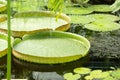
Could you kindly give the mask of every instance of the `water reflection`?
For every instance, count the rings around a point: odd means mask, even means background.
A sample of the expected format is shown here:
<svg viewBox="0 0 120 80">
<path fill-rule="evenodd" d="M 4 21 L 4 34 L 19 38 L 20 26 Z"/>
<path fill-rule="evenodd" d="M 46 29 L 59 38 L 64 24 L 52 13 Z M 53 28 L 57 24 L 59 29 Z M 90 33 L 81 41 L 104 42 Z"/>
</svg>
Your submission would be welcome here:
<svg viewBox="0 0 120 80">
<path fill-rule="evenodd" d="M 55 65 L 47 64 L 39 64 L 33 63 L 22 61 L 14 57 L 13 56 L 12 73 L 14 76 L 15 74 L 14 78 L 20 78 L 25 79 L 23 78 L 28 78 L 28 80 L 63 80 L 63 79 L 62 75 L 67 72 L 71 72 L 74 68 L 83 66 L 89 63 L 89 56 L 87 56 L 85 57 L 80 59 L 76 61 L 62 64 L 53 64 Z"/>
<path fill-rule="evenodd" d="M 64 80 L 63 77 L 55 72 L 33 72 L 32 75 L 34 80 Z"/>
</svg>

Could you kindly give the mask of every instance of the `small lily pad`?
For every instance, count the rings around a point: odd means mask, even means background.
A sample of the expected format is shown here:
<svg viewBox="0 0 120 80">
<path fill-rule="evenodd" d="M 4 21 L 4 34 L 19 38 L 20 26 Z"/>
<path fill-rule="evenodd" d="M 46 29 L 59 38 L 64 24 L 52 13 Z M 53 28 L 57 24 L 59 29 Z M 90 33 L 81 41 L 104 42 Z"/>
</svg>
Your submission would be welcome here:
<svg viewBox="0 0 120 80">
<path fill-rule="evenodd" d="M 13 55 L 18 58 L 30 62 L 40 63 L 51 64 L 63 63 L 73 61 L 85 56 L 86 54 L 87 56 L 87 53 L 90 47 L 90 45 L 87 39 L 79 35 L 78 35 L 71 33 L 66 32 L 52 31 L 53 32 L 49 31 L 45 31 L 45 32 L 36 33 L 29 35 L 24 36 L 22 41 L 18 40 L 15 41 L 14 43 L 15 43 L 13 47 Z"/>
<path fill-rule="evenodd" d="M 109 72 L 103 72 L 100 70 L 95 70 L 91 72 L 90 75 L 91 76 L 96 79 L 102 79 L 107 77 L 108 75 L 109 77 Z"/>
<path fill-rule="evenodd" d="M 65 73 L 64 76 L 63 76 L 65 80 L 78 80 L 81 76 L 78 74 L 69 73 Z"/>
<path fill-rule="evenodd" d="M 6 10 L 7 8 L 7 1 L 5 0 L 0 0 L 0 12 L 2 12 Z"/>
<path fill-rule="evenodd" d="M 116 21 L 120 20 L 120 18 L 114 15 L 106 14 L 93 14 L 89 15 L 89 17 L 94 18 L 96 20 L 101 20 L 112 21 Z"/>
<path fill-rule="evenodd" d="M 63 8 L 63 13 L 70 14 L 88 14 L 93 12 L 93 11 L 87 8 L 74 7 L 68 7 L 64 9 Z"/>
<path fill-rule="evenodd" d="M 117 78 L 115 79 L 120 79 L 120 69 L 118 69 L 112 72 L 111 73 L 112 77 Z"/>
<path fill-rule="evenodd" d="M 85 76 L 85 80 L 93 80 L 93 77 L 91 76 Z"/>
<path fill-rule="evenodd" d="M 87 74 L 91 72 L 91 69 L 83 67 L 79 67 L 81 68 L 75 68 L 74 71 L 75 73 L 82 74 Z"/>
<path fill-rule="evenodd" d="M 89 16 L 84 16 L 80 15 L 78 16 L 72 15 L 71 17 L 70 15 L 71 21 L 71 23 L 78 24 L 87 24 L 94 21 L 95 19 Z"/>
<path fill-rule="evenodd" d="M 112 11 L 112 8 L 111 10 L 110 5 L 92 5 L 88 7 L 90 9 L 97 12 L 108 12 Z"/>
<path fill-rule="evenodd" d="M 120 29 L 120 24 L 114 22 L 103 20 L 97 20 L 89 24 L 86 24 L 85 27 L 86 28 L 90 30 L 97 31 L 111 31 Z"/>
</svg>

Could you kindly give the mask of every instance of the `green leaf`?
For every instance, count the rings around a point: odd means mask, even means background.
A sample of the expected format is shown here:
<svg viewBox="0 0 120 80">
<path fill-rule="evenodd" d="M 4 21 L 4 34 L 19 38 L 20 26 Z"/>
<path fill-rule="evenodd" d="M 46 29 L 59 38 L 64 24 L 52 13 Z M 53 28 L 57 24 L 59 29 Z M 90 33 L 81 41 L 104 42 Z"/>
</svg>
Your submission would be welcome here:
<svg viewBox="0 0 120 80">
<path fill-rule="evenodd" d="M 18 58 L 31 62 L 39 63 L 52 64 L 68 62 L 76 60 L 86 55 L 89 49 L 90 45 L 88 41 L 84 37 L 74 34 L 66 32 L 56 32 L 52 31 L 54 32 L 49 31 L 51 32 L 47 31 L 49 32 L 44 32 L 36 33 L 31 35 L 27 35 L 23 37 L 24 40 L 13 46 L 14 51 L 13 52 L 14 56 L 16 56 Z"/>
<path fill-rule="evenodd" d="M 64 9 L 63 8 L 63 13 L 70 14 L 88 14 L 93 12 L 94 11 L 87 8 L 74 7 L 68 7 Z"/>
<path fill-rule="evenodd" d="M 103 20 L 97 20 L 92 23 L 88 24 L 86 24 L 85 27 L 86 28 L 90 30 L 97 31 L 111 31 L 120 29 L 120 24 L 114 22 Z"/>
<path fill-rule="evenodd" d="M 6 10 L 7 8 L 7 1 L 5 0 L 0 0 L 0 12 L 2 12 Z"/>
<path fill-rule="evenodd" d="M 92 5 L 88 7 L 90 9 L 97 12 L 111 12 L 112 10 L 110 7 L 110 5 Z"/>
<path fill-rule="evenodd" d="M 118 70 L 115 70 L 111 73 L 112 77 L 117 78 L 115 79 L 120 79 L 120 69 L 116 69 Z"/>
<path fill-rule="evenodd" d="M 120 20 L 120 18 L 114 15 L 106 14 L 90 14 L 92 15 L 87 15 L 90 17 L 95 19 L 96 20 L 101 20 L 112 21 L 116 21 Z"/>
<path fill-rule="evenodd" d="M 79 67 L 81 68 L 75 68 L 74 71 L 75 73 L 82 74 L 87 74 L 91 72 L 91 69 L 83 67 Z"/>
<path fill-rule="evenodd" d="M 81 76 L 78 74 L 69 73 L 65 73 L 63 77 L 65 78 L 63 79 L 70 80 L 78 80 Z"/>
<path fill-rule="evenodd" d="M 87 15 L 85 16 L 80 15 L 78 16 L 73 15 L 69 17 L 71 18 L 71 23 L 78 24 L 87 24 L 94 21 L 95 19 Z"/>
</svg>

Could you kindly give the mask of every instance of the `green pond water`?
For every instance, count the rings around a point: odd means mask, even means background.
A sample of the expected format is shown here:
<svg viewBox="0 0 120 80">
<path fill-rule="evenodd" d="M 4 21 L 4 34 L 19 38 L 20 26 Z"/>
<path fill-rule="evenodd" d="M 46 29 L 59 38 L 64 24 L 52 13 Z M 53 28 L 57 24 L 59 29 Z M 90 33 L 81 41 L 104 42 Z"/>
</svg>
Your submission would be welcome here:
<svg viewBox="0 0 120 80">
<path fill-rule="evenodd" d="M 41 17 L 37 18 L 15 18 L 11 20 L 11 30 L 16 31 L 31 31 L 41 29 L 53 29 L 53 30 L 63 25 L 67 24 L 67 23 L 65 20 L 59 19 L 56 21 L 56 18 L 48 17 Z M 3 29 L 7 29 L 7 21 L 0 23 L 0 28 Z"/>
</svg>

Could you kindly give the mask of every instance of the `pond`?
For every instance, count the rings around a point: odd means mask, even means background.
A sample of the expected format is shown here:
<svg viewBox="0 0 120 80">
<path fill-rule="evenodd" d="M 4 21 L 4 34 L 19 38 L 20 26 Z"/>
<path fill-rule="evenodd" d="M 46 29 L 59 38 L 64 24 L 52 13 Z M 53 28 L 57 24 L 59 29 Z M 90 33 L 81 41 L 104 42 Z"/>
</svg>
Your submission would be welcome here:
<svg viewBox="0 0 120 80">
<path fill-rule="evenodd" d="M 33 33 L 38 32 L 49 30 L 52 32 L 54 30 L 64 31 L 82 36 L 86 38 L 90 43 L 91 46 L 89 51 L 87 55 L 77 60 L 74 60 L 70 62 L 69 61 L 64 63 L 50 64 L 35 63 L 35 59 L 34 62 L 25 61 L 28 59 L 26 59 L 22 60 L 17 58 L 13 55 L 12 56 L 12 67 L 11 71 L 12 75 L 11 77 L 14 79 L 18 79 L 37 80 L 64 80 L 64 75 L 67 73 L 72 73 L 77 74 L 73 72 L 75 68 L 84 67 L 89 68 L 92 70 L 99 70 L 108 71 L 120 68 L 120 22 L 119 11 L 115 13 L 112 13 L 109 5 L 108 4 L 112 4 L 115 0 L 104 0 L 104 3 L 96 0 L 90 0 L 90 5 L 82 4 L 82 8 L 81 5 L 75 4 L 74 7 L 69 5 L 66 6 L 70 6 L 65 8 L 62 11 L 68 15 L 63 17 L 59 15 L 61 19 L 58 19 L 58 23 L 60 20 L 60 22 L 59 26 L 56 22 L 56 18 L 51 18 L 51 15 L 46 17 L 48 18 L 43 17 L 41 17 L 45 19 L 38 19 L 38 15 L 34 15 L 34 18 L 27 18 L 34 14 L 31 13 L 26 19 L 26 14 L 25 16 L 24 11 L 28 11 L 29 5 L 24 5 L 27 3 L 23 1 L 24 4 L 20 4 L 18 0 L 16 4 L 14 1 L 12 8 L 13 9 L 12 18 L 13 24 L 12 22 L 13 29 L 14 27 L 16 28 L 11 30 L 13 30 L 13 37 L 16 38 L 22 39 L 21 37 L 25 34 Z M 7 73 L 7 56 L 5 56 L 0 58 L 0 80 L 4 78 L 6 78 Z M 41 3 L 42 6 L 45 6 L 41 8 L 40 4 L 32 3 L 29 4 L 36 6 L 34 5 L 40 6 L 39 8 L 31 7 L 31 10 L 35 11 L 40 9 L 44 10 L 48 9 L 46 7 L 46 3 Z M 7 32 L 6 27 L 8 25 L 4 24 L 7 18 L 2 19 L 4 20 L 0 20 L 2 23 L 0 27 L 0 31 L 5 33 Z M 70 45 L 66 40 L 59 39 L 59 41 L 64 42 L 59 45 L 55 44 L 56 45 L 55 50 L 59 46 L 61 46 L 67 43 Z M 19 14 L 16 17 L 14 14 L 18 13 L 23 10 L 23 14 L 22 12 L 24 18 L 20 18 L 21 16 L 22 15 L 18 16 Z M 69 48 L 70 53 L 74 52 L 78 47 L 73 50 L 70 50 L 72 47 L 76 47 L 76 45 Z M 77 80 L 85 80 L 85 74 L 84 76 L 83 74 L 81 79 L 74 79 Z M 24 46 L 28 44 L 27 43 L 23 45 L 22 44 L 22 49 L 26 48 L 27 49 L 28 48 Z M 35 40 L 33 43 L 36 43 L 35 46 L 32 46 L 33 49 L 38 44 Z M 16 6 L 18 7 L 23 6 L 27 8 L 16 8 Z M 49 46 L 53 43 L 58 42 L 56 41 L 52 41 Z M 80 47 L 81 50 L 86 49 L 82 47 Z M 68 17 L 67 16 L 69 16 L 71 20 L 71 22 L 70 22 Z M 54 23 L 58 26 L 56 26 L 52 24 L 50 23 Z M 42 26 L 38 24 L 44 24 L 44 26 L 40 27 Z M 63 53 L 60 50 L 58 54 Z M 26 30 L 24 26 L 28 26 Z M 38 48 L 33 51 L 30 52 L 35 52 Z M 1 12 L 1 14 L 5 13 L 6 12 Z M 65 24 L 61 24 L 62 21 Z M 69 75 L 73 76 L 75 75 L 71 74 Z M 80 74 L 76 76 L 80 77 Z M 83 46 L 86 47 L 85 43 Z M 20 35 L 18 33 L 21 31 Z M 32 50 L 30 45 L 29 47 Z M 34 28 L 32 26 L 36 26 Z M 37 31 L 37 29 L 41 30 Z M 0 46 L 2 45 L 0 42 Z M 2 48 L 4 47 L 0 47 L 0 49 Z M 30 51 L 29 49 L 27 53 Z M 116 80 L 118 79 L 120 78 L 116 78 Z M 28 37 L 27 35 L 26 40 Z M 20 50 L 23 51 L 24 53 L 24 50 Z M 107 5 L 105 3 L 107 2 Z M 36 30 L 35 31 L 31 31 L 34 30 Z M 52 34 L 49 35 L 52 36 Z M 48 35 L 47 38 L 49 38 Z M 25 39 L 25 38 L 26 37 L 22 38 Z M 20 27 L 19 29 L 17 28 Z M 29 32 L 26 31 L 28 30 Z M 70 42 L 73 43 L 75 42 Z M 79 45 L 81 44 L 76 44 Z M 63 49 L 66 50 L 68 49 Z M 40 50 L 38 53 L 39 54 Z M 102 80 L 104 79 L 99 79 Z"/>
</svg>

